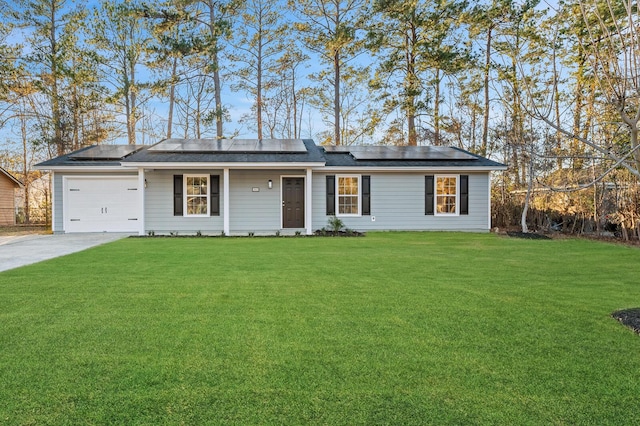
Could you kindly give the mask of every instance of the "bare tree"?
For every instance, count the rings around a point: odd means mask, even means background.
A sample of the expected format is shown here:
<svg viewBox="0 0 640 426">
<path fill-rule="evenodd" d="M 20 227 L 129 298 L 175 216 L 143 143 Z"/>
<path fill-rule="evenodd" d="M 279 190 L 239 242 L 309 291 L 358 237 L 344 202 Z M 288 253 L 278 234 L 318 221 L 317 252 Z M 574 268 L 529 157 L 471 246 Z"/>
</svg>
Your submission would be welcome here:
<svg viewBox="0 0 640 426">
<path fill-rule="evenodd" d="M 640 149 L 638 137 L 640 117 L 640 23 L 636 3 L 631 0 L 576 0 L 586 28 L 586 35 L 579 40 L 580 45 L 600 94 L 594 103 L 599 108 L 600 120 L 593 124 L 606 128 L 605 138 L 597 138 L 593 135 L 604 134 L 600 132 L 593 132 L 591 138 L 575 126 L 571 120 L 559 120 L 554 116 L 553 99 L 547 98 L 544 103 L 540 102 L 534 87 L 528 86 L 528 93 L 532 106 L 527 109 L 528 113 L 570 139 L 584 144 L 611 163 L 594 182 L 618 167 L 623 167 L 640 179 Z M 559 84 L 558 72 L 550 72 L 547 80 L 538 80 L 548 88 L 551 95 L 555 92 L 554 87 Z M 521 69 L 522 74 L 528 74 L 526 70 Z M 552 64 L 558 63 L 555 56 Z"/>
</svg>

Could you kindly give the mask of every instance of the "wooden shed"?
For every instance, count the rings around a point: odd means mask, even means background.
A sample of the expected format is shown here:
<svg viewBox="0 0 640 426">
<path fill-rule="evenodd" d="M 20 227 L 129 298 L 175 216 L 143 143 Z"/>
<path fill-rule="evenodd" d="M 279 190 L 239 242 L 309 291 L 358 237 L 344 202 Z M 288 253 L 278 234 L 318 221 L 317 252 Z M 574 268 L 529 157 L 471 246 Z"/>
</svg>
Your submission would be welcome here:
<svg viewBox="0 0 640 426">
<path fill-rule="evenodd" d="M 0 226 L 11 225 L 15 225 L 15 190 L 22 187 L 22 183 L 8 172 L 2 168 L 0 168 Z"/>
</svg>

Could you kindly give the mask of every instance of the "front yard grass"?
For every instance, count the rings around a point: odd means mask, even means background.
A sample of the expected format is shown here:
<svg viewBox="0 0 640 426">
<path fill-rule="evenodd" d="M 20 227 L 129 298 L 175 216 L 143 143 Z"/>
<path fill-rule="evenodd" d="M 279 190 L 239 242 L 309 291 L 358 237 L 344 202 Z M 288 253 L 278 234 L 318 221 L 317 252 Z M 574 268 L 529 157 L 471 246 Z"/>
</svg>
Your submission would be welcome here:
<svg viewBox="0 0 640 426">
<path fill-rule="evenodd" d="M 454 233 L 372 233 L 364 238 L 199 238 L 126 239 L 58 259 L 0 273 L 0 424 L 261 424 L 457 424 L 640 424 L 640 337 L 610 317 L 614 310 L 640 306 L 640 249 L 575 239 L 546 241 L 511 239 L 497 236 Z"/>
</svg>

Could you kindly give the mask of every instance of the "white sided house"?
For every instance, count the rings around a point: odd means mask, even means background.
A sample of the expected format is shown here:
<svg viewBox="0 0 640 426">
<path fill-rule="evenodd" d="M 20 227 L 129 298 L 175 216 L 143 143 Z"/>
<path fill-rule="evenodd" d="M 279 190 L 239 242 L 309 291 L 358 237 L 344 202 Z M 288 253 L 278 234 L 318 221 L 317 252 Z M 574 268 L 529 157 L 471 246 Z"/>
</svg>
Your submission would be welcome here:
<svg viewBox="0 0 640 426">
<path fill-rule="evenodd" d="M 318 146 L 311 140 L 245 140 L 166 139 L 152 146 L 110 145 L 92 146 L 40 163 L 37 168 L 53 172 L 53 216 L 52 225 L 54 233 L 97 232 L 127 232 L 140 234 L 194 234 L 213 235 L 310 234 L 326 226 L 329 218 L 336 215 L 348 228 L 359 231 L 380 230 L 445 230 L 487 232 L 491 228 L 490 171 L 507 169 L 504 165 L 456 148 L 423 146 Z"/>
</svg>

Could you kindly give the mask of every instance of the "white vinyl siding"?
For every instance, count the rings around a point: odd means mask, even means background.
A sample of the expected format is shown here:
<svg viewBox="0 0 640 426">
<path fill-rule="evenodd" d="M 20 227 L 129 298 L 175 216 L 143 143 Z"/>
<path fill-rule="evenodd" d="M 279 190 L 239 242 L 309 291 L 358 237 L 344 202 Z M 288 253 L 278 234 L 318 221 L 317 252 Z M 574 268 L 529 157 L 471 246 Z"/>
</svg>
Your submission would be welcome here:
<svg viewBox="0 0 640 426">
<path fill-rule="evenodd" d="M 398 172 L 368 172 L 363 174 L 371 175 L 371 216 L 341 217 L 346 227 L 359 231 L 376 230 L 454 230 L 484 232 L 489 231 L 489 176 L 488 172 L 464 173 L 469 175 L 469 215 L 447 215 L 443 216 L 425 215 L 425 177 L 425 172 L 406 173 Z M 327 226 L 326 203 L 326 175 L 338 174 L 325 172 L 315 172 L 313 176 L 313 230 Z M 453 173 L 444 173 L 448 175 L 456 175 Z"/>
<path fill-rule="evenodd" d="M 274 234 L 282 229 L 282 209 L 281 176 L 301 176 L 301 170 L 230 170 L 230 232 L 240 234 L 254 233 L 259 234 Z M 272 180 L 272 189 L 268 188 L 268 180 Z"/>
<path fill-rule="evenodd" d="M 196 175 L 201 176 L 220 175 L 220 189 L 221 195 L 223 190 L 222 181 L 222 170 L 214 169 L 210 170 L 158 170 L 145 172 L 145 179 L 147 183 L 145 190 L 145 231 L 160 234 L 176 233 L 181 234 L 196 234 L 199 230 L 202 234 L 219 235 L 223 229 L 223 221 L 222 216 L 175 216 L 173 211 L 174 203 L 174 175 Z M 183 176 L 183 194 L 185 193 L 184 188 L 185 179 Z M 221 200 L 221 209 L 223 208 Z"/>
<path fill-rule="evenodd" d="M 224 204 L 224 183 L 223 170 L 219 169 L 210 170 L 175 170 L 149 171 L 144 174 L 147 181 L 145 204 L 146 208 L 145 224 L 146 232 L 153 232 L 157 234 L 167 234 L 173 232 L 185 234 L 196 234 L 199 230 L 202 234 L 220 235 L 224 227 L 224 214 L 229 214 L 230 235 L 245 235 L 250 232 L 258 234 L 274 234 L 282 229 L 281 208 L 282 204 L 280 186 L 280 176 L 291 175 L 300 175 L 300 170 L 229 170 L 229 212 Z M 186 175 L 220 175 L 220 216 L 173 216 L 173 175 L 183 175 L 183 186 Z M 272 189 L 268 188 L 268 181 L 272 180 Z"/>
</svg>

